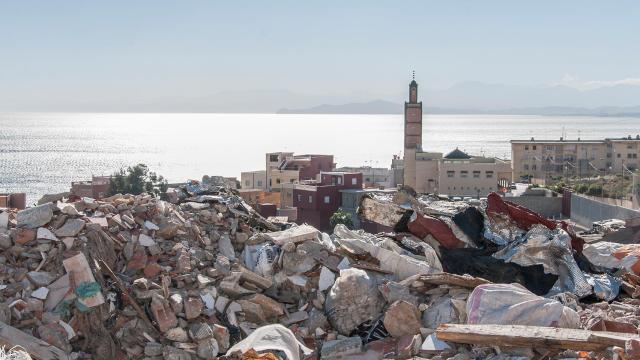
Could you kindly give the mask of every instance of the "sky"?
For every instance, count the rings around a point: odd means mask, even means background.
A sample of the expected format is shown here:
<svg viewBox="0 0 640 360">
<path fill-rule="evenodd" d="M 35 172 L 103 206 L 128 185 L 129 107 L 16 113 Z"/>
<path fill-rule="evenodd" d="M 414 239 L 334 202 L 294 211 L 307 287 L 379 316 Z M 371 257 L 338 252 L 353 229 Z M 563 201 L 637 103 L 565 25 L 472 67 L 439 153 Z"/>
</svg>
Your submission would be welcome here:
<svg viewBox="0 0 640 360">
<path fill-rule="evenodd" d="M 63 1 L 0 0 L 0 91 L 1 105 L 19 104 L 22 109 L 43 103 L 64 102 L 70 105 L 95 102 L 97 98 L 114 103 L 133 98 L 159 102 L 168 99 L 207 97 L 220 92 L 283 90 L 298 93 L 331 94 L 359 94 L 373 98 L 405 91 L 412 69 L 422 87 L 429 89 L 445 89 L 459 83 L 473 81 L 517 85 L 560 84 L 582 89 L 621 84 L 640 85 L 640 0 L 605 1 L 511 1 L 210 1 L 122 0 L 94 1 L 67 0 Z"/>
</svg>

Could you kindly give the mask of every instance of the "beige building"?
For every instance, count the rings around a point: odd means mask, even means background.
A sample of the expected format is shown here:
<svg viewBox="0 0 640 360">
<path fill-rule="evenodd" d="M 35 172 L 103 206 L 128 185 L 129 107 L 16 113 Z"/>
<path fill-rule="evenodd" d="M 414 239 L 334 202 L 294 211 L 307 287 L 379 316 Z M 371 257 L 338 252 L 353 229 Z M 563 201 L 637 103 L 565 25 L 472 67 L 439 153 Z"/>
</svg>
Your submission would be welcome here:
<svg viewBox="0 0 640 360">
<path fill-rule="evenodd" d="M 511 140 L 513 179 L 519 179 L 528 176 L 535 178 L 546 179 L 555 176 L 574 176 L 583 177 L 621 172 L 624 166 L 631 170 L 638 169 L 640 164 L 640 134 L 635 137 L 617 138 L 608 138 L 601 140 L 568 140 L 561 138 L 557 140 L 537 140 L 533 138 L 529 140 Z"/>
<path fill-rule="evenodd" d="M 264 170 L 260 170 L 256 171 L 242 172 L 241 175 L 241 189 L 254 189 L 267 190 L 266 171 Z"/>
<path fill-rule="evenodd" d="M 501 186 L 505 188 L 511 180 L 511 165 L 509 161 L 489 157 L 471 156 L 458 149 L 451 152 L 446 155 L 436 152 L 427 152 L 422 150 L 422 102 L 417 101 L 417 84 L 414 79 L 409 85 L 409 102 L 405 102 L 404 152 L 403 164 L 396 163 L 394 168 L 403 169 L 403 183 L 413 188 L 419 193 L 436 193 L 454 196 L 484 196 L 493 191 L 498 191 Z"/>
<path fill-rule="evenodd" d="M 436 184 L 438 193 L 461 196 L 484 196 L 491 192 L 499 191 L 501 187 L 507 187 L 511 180 L 511 162 L 496 158 L 475 156 L 471 156 L 457 149 L 442 158 L 438 163 L 438 181 Z"/>
</svg>

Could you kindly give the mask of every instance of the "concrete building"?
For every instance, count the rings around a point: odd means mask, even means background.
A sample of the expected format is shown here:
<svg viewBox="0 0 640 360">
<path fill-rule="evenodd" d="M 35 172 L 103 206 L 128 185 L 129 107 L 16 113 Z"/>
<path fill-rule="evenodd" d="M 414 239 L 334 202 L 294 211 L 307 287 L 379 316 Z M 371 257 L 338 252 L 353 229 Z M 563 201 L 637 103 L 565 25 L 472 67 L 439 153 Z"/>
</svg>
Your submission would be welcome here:
<svg viewBox="0 0 640 360">
<path fill-rule="evenodd" d="M 343 167 L 337 168 L 333 171 L 342 172 L 362 173 L 363 177 L 363 186 L 366 188 L 391 188 L 396 186 L 395 178 L 393 169 L 365 166 L 359 167 Z"/>
<path fill-rule="evenodd" d="M 80 197 L 87 197 L 96 199 L 100 199 L 107 196 L 110 184 L 111 176 L 93 176 L 91 181 L 86 181 L 72 182 L 71 190 L 71 194 Z"/>
<path fill-rule="evenodd" d="M 256 189 L 267 190 L 266 171 L 264 170 L 256 170 L 258 171 L 241 172 L 241 189 Z"/>
<path fill-rule="evenodd" d="M 391 163 L 391 168 L 393 175 L 393 187 L 397 187 L 399 185 L 403 184 L 404 168 L 404 160 L 398 155 L 393 155 L 392 164 Z"/>
<path fill-rule="evenodd" d="M 13 208 L 21 210 L 26 208 L 26 193 L 0 193 L 0 208 Z"/>
<path fill-rule="evenodd" d="M 315 180 L 318 174 L 323 171 L 330 171 L 334 168 L 333 155 L 318 155 L 314 154 L 300 155 L 295 155 L 289 152 L 266 153 L 266 172 L 267 190 L 272 191 L 280 191 L 283 184 L 294 183 L 306 180 Z"/>
<path fill-rule="evenodd" d="M 495 158 L 476 156 L 470 156 L 457 148 L 443 157 L 438 163 L 438 180 L 436 184 L 439 193 L 458 196 L 468 196 L 477 197 L 484 196 L 491 192 L 496 192 L 503 188 L 507 188 L 511 180 L 511 166 L 510 162 Z"/>
<path fill-rule="evenodd" d="M 572 176 L 585 177 L 599 174 L 620 173 L 624 167 L 632 170 L 640 168 L 640 134 L 634 137 L 618 138 L 606 138 L 602 140 L 569 140 L 561 138 L 557 140 L 537 140 L 533 138 L 529 140 L 511 140 L 512 168 L 513 178 L 517 180 L 526 177 L 545 179 L 555 176 Z"/>
<path fill-rule="evenodd" d="M 438 193 L 453 196 L 469 196 L 480 197 L 506 186 L 511 180 L 511 162 L 495 158 L 468 155 L 458 148 L 444 156 L 438 152 L 428 152 L 422 150 L 422 102 L 418 102 L 417 92 L 418 86 L 414 79 L 409 86 L 409 101 L 405 102 L 404 137 L 404 158 L 401 164 L 395 156 L 392 165 L 394 169 L 403 169 L 403 184 L 410 186 L 419 193 Z"/>
<path fill-rule="evenodd" d="M 251 206 L 255 208 L 260 204 L 265 203 L 275 204 L 276 206 L 280 206 L 280 194 L 275 192 L 267 192 L 261 189 L 238 189 L 239 196 L 246 202 Z"/>
<path fill-rule="evenodd" d="M 342 204 L 342 198 L 339 190 L 350 189 L 362 189 L 362 173 L 335 172 L 321 172 L 319 182 L 304 184 L 293 184 L 293 205 L 297 210 L 297 223 L 308 223 L 323 231 L 329 231 L 330 227 L 329 220 L 331 216 Z"/>
</svg>

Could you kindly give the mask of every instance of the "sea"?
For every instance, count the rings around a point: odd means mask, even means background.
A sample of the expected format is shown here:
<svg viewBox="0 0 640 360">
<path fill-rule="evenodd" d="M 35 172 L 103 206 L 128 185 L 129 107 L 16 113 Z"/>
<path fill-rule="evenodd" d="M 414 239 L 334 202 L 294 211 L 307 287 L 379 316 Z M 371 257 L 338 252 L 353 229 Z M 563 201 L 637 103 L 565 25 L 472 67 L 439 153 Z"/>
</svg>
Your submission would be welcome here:
<svg viewBox="0 0 640 360">
<path fill-rule="evenodd" d="M 35 203 L 43 194 L 68 191 L 72 181 L 89 180 L 92 175 L 108 175 L 123 167 L 143 163 L 173 183 L 200 178 L 204 175 L 240 176 L 240 172 L 264 169 L 266 152 L 289 151 L 298 154 L 333 154 L 337 166 L 358 166 L 389 167 L 394 155 L 402 156 L 403 140 L 403 115 L 252 114 L 130 113 L 0 113 L 0 192 L 26 192 L 28 204 Z M 445 153 L 457 148 L 472 154 L 510 158 L 510 139 L 558 139 L 562 136 L 569 139 L 599 139 L 607 137 L 619 137 L 640 134 L 640 118 L 625 117 L 480 115 L 425 115 L 423 119 L 423 150 Z"/>
</svg>

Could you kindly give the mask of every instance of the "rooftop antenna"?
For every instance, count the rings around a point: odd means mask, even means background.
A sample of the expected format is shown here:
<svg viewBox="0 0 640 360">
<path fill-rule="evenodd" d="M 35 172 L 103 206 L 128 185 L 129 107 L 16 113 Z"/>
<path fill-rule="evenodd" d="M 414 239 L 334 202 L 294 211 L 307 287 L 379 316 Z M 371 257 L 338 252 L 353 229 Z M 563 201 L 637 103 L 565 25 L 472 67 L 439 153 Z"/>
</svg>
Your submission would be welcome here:
<svg viewBox="0 0 640 360">
<path fill-rule="evenodd" d="M 415 80 L 415 70 L 412 70 L 412 80 Z"/>
</svg>

